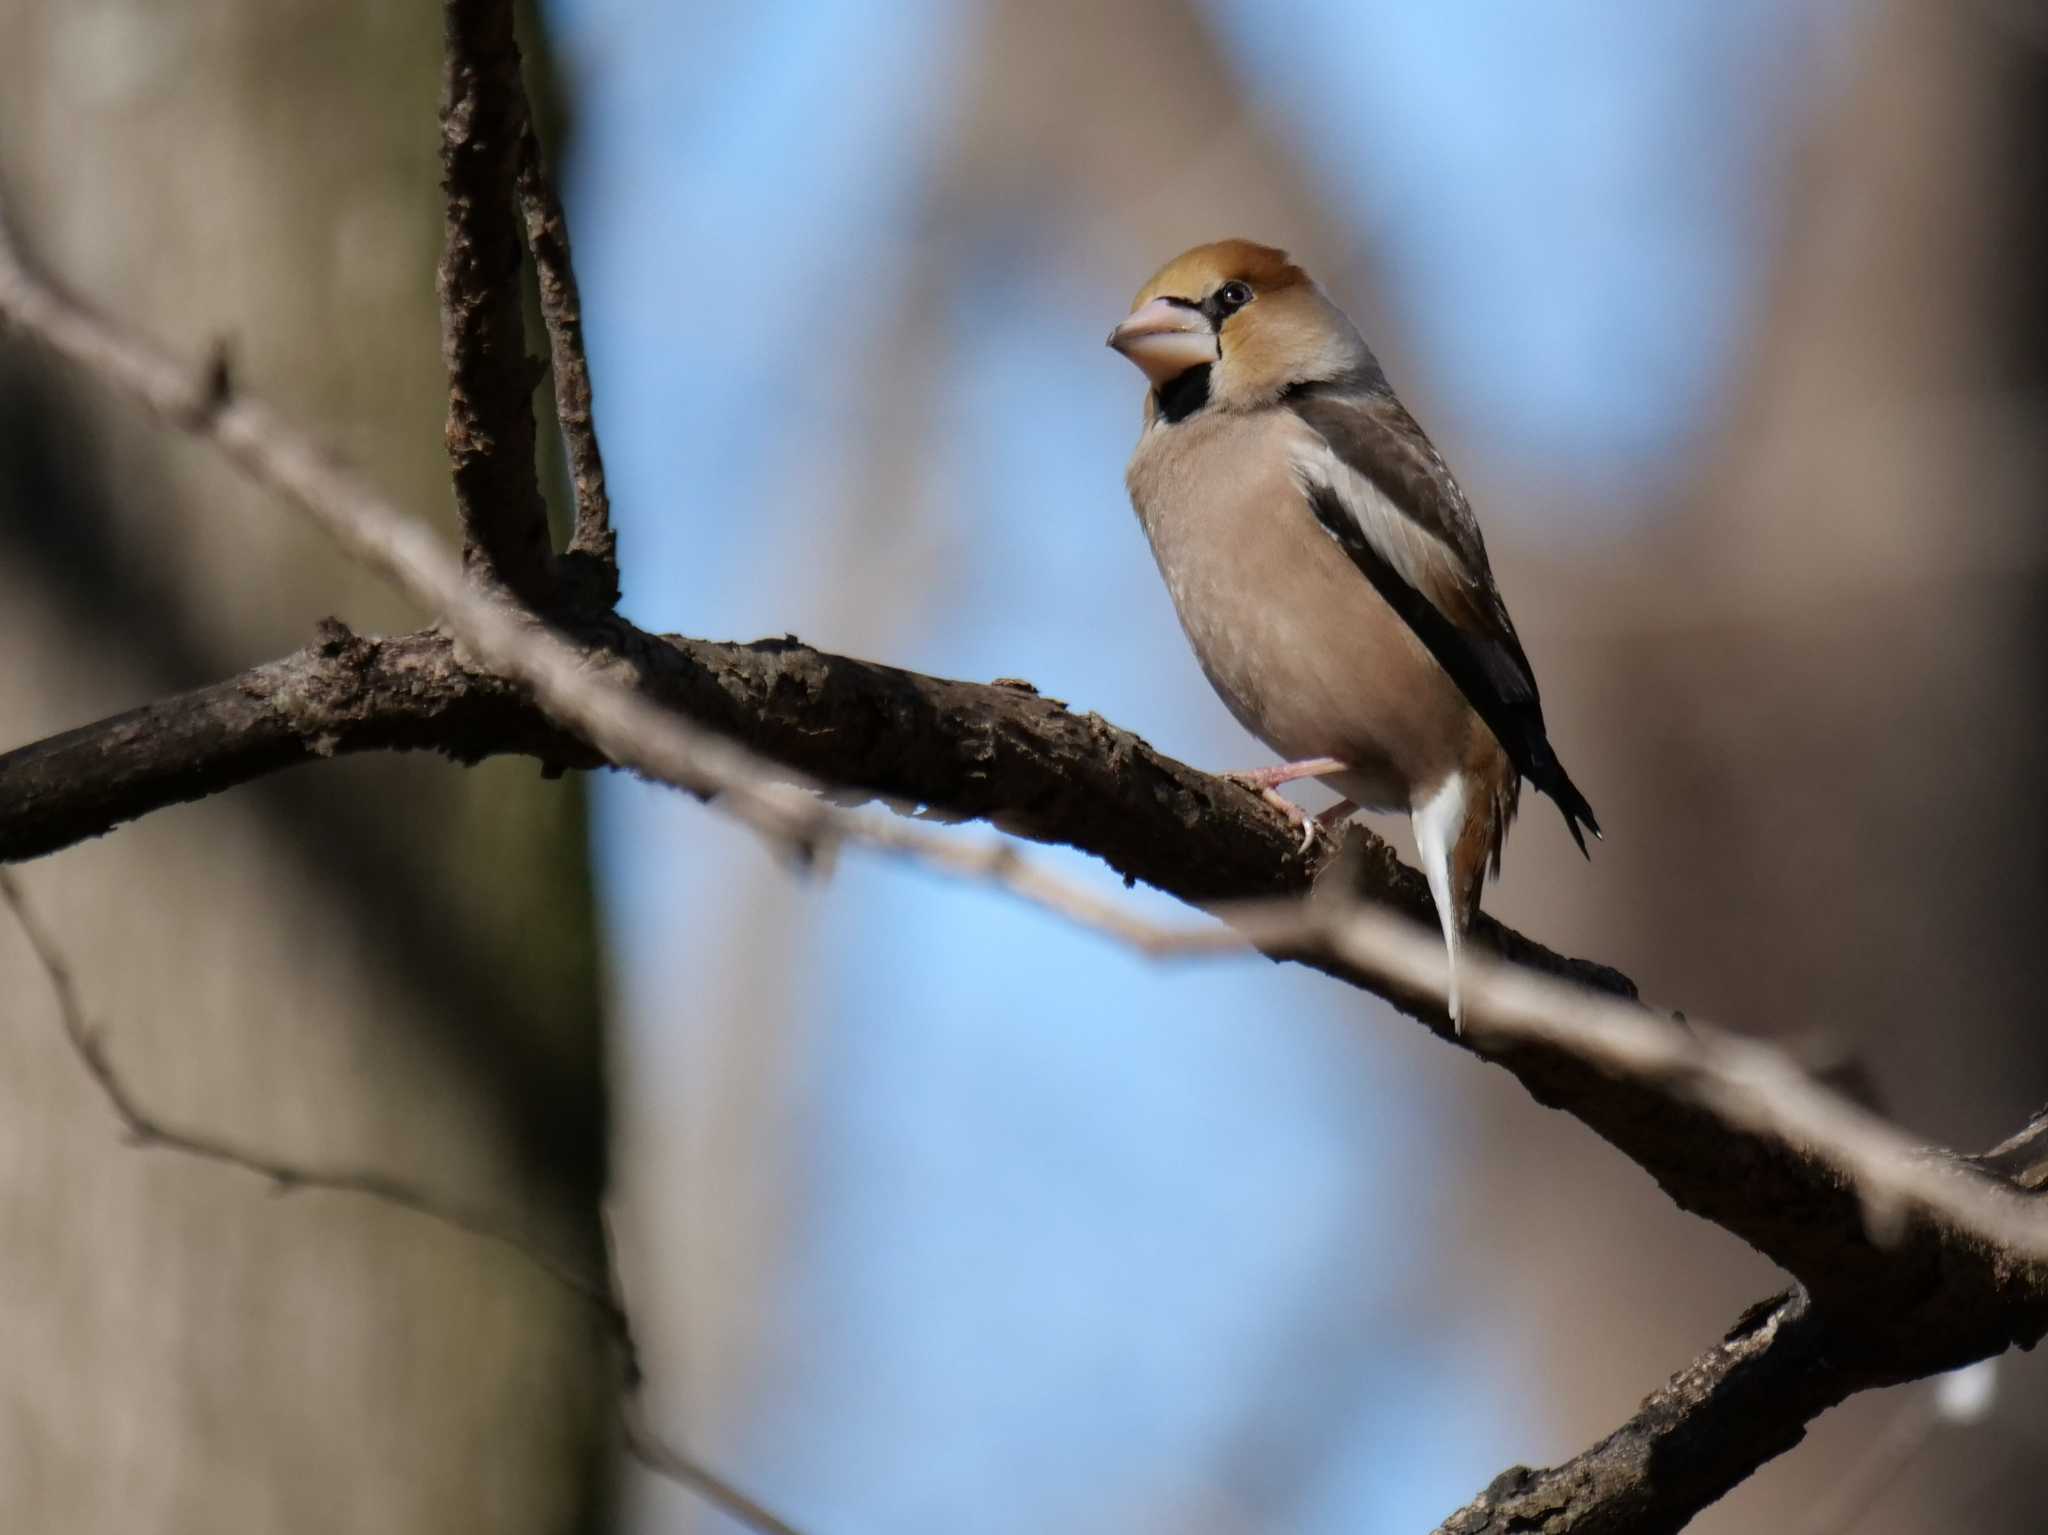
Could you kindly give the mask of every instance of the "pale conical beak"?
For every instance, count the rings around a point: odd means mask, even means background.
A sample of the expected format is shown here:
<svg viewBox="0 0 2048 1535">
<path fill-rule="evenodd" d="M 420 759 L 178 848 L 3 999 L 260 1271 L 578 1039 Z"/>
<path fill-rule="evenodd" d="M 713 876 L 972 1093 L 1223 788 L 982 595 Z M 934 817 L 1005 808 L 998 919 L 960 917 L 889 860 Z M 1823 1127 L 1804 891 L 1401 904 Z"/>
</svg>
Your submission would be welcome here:
<svg viewBox="0 0 2048 1535">
<path fill-rule="evenodd" d="M 1220 360 L 1219 342 L 1206 317 L 1198 310 L 1159 297 L 1134 312 L 1111 332 L 1107 343 L 1140 368 L 1155 387 L 1162 386 L 1192 367 Z"/>
</svg>

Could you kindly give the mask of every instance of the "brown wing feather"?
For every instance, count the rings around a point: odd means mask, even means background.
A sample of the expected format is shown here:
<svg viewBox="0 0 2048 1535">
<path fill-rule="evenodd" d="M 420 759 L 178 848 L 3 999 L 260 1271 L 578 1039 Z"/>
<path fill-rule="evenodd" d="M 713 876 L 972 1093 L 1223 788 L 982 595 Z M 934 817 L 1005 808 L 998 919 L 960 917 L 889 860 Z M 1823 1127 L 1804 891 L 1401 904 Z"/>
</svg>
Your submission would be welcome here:
<svg viewBox="0 0 2048 1535">
<path fill-rule="evenodd" d="M 1460 687 L 1521 774 L 1554 799 L 1583 852 L 1581 825 L 1600 834 L 1592 809 L 1565 772 L 1547 738 L 1534 674 L 1492 576 L 1479 526 L 1448 468 L 1406 408 L 1377 379 L 1314 385 L 1291 393 L 1286 402 L 1327 450 L 1327 463 L 1305 462 L 1302 476 L 1316 515 Z"/>
<path fill-rule="evenodd" d="M 1384 495 L 1392 510 L 1440 547 L 1439 558 L 1431 562 L 1421 589 L 1446 615 L 1501 648 L 1531 694 L 1535 689 L 1533 674 L 1493 577 L 1480 528 L 1460 487 L 1420 426 L 1397 398 L 1382 388 L 1343 394 L 1327 384 L 1296 392 L 1288 403 L 1328 446 L 1337 459 Z"/>
</svg>

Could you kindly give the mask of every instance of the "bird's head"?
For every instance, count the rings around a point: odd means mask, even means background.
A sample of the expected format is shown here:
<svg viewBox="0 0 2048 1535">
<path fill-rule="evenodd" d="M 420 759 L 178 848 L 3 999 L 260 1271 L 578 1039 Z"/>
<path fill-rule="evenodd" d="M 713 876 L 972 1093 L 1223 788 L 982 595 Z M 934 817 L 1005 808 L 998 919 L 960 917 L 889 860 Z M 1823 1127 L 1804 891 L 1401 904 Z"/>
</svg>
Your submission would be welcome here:
<svg viewBox="0 0 2048 1535">
<path fill-rule="evenodd" d="M 1242 240 L 1227 240 L 1195 247 L 1169 262 L 1138 292 L 1130 316 L 1111 332 L 1108 344 L 1133 362 L 1151 382 L 1155 407 L 1170 421 L 1199 409 L 1254 410 L 1273 403 L 1291 387 L 1378 371 L 1372 355 L 1348 319 L 1284 251 Z"/>
</svg>

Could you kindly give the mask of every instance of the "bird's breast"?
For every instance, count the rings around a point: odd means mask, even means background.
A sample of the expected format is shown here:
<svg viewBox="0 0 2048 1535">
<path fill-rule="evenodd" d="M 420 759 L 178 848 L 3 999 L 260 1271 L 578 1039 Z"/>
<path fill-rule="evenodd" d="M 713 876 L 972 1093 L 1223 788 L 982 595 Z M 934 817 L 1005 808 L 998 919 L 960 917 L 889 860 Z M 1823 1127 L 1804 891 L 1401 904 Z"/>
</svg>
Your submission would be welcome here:
<svg viewBox="0 0 2048 1535">
<path fill-rule="evenodd" d="M 1127 474 L 1131 497 L 1188 639 L 1207 678 L 1238 721 L 1286 759 L 1334 756 L 1354 766 L 1345 792 L 1381 806 L 1406 808 L 1465 760 L 1476 719 L 1469 704 L 1415 635 L 1316 521 L 1291 467 L 1307 430 L 1290 411 L 1205 415 L 1144 432 Z"/>
</svg>

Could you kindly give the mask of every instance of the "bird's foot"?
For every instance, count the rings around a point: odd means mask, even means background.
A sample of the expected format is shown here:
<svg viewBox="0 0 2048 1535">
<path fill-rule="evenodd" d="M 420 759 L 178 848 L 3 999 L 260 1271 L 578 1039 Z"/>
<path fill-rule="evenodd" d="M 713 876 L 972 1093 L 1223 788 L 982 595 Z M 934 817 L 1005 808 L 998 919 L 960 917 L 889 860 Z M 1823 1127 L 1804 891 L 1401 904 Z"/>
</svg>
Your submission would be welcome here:
<svg viewBox="0 0 2048 1535">
<path fill-rule="evenodd" d="M 1324 830 L 1317 817 L 1313 817 L 1270 785 L 1258 782 L 1251 773 L 1227 773 L 1220 776 L 1251 790 L 1300 830 L 1301 840 L 1298 852 L 1304 855 L 1310 850 L 1318 834 Z"/>
<path fill-rule="evenodd" d="M 1320 834 L 1329 833 L 1333 824 L 1359 808 L 1347 799 L 1330 810 L 1311 817 L 1300 807 L 1277 792 L 1277 786 L 1307 778 L 1315 778 L 1346 770 L 1347 765 L 1337 758 L 1319 757 L 1254 769 L 1228 772 L 1220 776 L 1254 792 L 1301 830 L 1300 853 L 1306 854 Z"/>
</svg>

